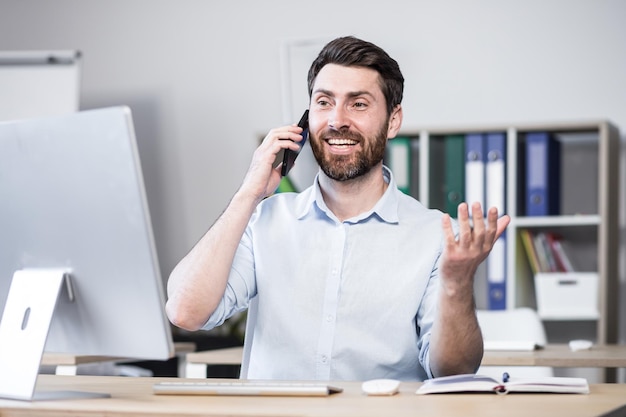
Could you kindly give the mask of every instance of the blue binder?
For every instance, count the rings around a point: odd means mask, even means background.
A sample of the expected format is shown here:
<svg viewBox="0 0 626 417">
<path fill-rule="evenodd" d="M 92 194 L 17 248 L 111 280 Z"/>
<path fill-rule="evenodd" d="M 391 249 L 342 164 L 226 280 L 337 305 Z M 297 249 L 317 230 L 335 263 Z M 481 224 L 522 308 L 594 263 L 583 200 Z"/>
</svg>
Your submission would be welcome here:
<svg viewBox="0 0 626 417">
<path fill-rule="evenodd" d="M 502 310 L 506 309 L 506 230 L 494 244 L 492 250 L 487 259 L 488 302 L 488 309 L 493 310 Z"/>
<path fill-rule="evenodd" d="M 538 216 L 555 215 L 560 214 L 560 143 L 547 132 L 531 132 L 526 135 L 526 202 L 526 216 Z"/>
<path fill-rule="evenodd" d="M 487 152 L 486 159 L 486 199 L 485 204 L 487 209 L 494 206 L 497 207 L 499 216 L 505 214 L 506 210 L 506 137 L 504 133 L 499 132 L 487 134 L 486 141 Z"/>
<path fill-rule="evenodd" d="M 485 139 L 483 134 L 478 133 L 466 134 L 465 141 L 465 200 L 468 204 L 470 208 L 470 216 L 471 214 L 471 205 L 475 202 L 479 202 L 484 212 L 485 206 L 485 163 L 486 159 L 485 144 Z"/>
<path fill-rule="evenodd" d="M 502 132 L 494 132 L 486 134 L 486 183 L 485 210 L 496 206 L 499 216 L 506 214 L 506 135 Z M 496 242 L 487 260 L 488 306 L 489 310 L 501 310 L 506 309 L 506 236 L 504 232 Z"/>
</svg>

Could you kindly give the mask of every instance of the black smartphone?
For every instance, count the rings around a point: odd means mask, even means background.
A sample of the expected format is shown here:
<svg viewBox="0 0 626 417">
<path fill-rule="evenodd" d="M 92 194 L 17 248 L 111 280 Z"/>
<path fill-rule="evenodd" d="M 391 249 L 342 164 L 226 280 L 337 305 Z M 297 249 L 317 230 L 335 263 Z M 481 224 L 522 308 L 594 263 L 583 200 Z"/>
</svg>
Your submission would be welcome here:
<svg viewBox="0 0 626 417">
<path fill-rule="evenodd" d="M 286 176 L 292 168 L 297 157 L 300 151 L 294 151 L 290 149 L 285 149 L 278 153 L 275 161 L 274 166 L 278 166 L 282 161 L 281 176 Z M 308 128 L 308 117 L 309 111 L 306 109 L 297 125 L 303 129 L 301 135 L 304 137 L 300 143 L 300 150 L 304 146 L 308 138 L 309 131 Z"/>
</svg>

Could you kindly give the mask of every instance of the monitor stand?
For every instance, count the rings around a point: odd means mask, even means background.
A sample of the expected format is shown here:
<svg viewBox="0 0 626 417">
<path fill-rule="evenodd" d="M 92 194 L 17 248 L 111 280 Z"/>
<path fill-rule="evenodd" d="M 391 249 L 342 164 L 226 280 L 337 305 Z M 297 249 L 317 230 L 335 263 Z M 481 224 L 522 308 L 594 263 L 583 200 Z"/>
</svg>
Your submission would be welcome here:
<svg viewBox="0 0 626 417">
<path fill-rule="evenodd" d="M 61 391 L 35 391 L 40 365 L 56 304 L 60 294 L 65 293 L 73 300 L 73 295 L 69 271 L 61 269 L 25 269 L 14 272 L 9 292 L 0 324 L 0 398 L 4 398 L 29 401 L 40 400 L 79 398 L 95 398 L 110 397 L 108 394 Z M 64 285 L 68 291 L 62 291 Z"/>
</svg>

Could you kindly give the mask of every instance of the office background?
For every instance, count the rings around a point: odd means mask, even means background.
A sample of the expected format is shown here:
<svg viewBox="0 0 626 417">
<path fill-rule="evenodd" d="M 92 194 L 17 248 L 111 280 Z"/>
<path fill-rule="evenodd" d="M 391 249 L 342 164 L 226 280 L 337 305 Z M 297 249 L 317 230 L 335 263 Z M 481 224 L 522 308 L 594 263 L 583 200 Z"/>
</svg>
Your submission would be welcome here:
<svg viewBox="0 0 626 417">
<path fill-rule="evenodd" d="M 258 141 L 270 128 L 284 124 L 280 53 L 285 42 L 333 37 L 350 34 L 378 43 L 398 60 L 406 78 L 404 108 L 406 131 L 420 126 L 551 121 L 608 118 L 620 128 L 622 137 L 620 195 L 620 317 L 626 317 L 626 174 L 626 24 L 626 2 L 622 0 L 533 0 L 501 2 L 496 0 L 388 1 L 323 0 L 312 2 L 286 0 L 248 1 L 166 0 L 55 0 L 0 0 L 0 50 L 79 49 L 83 54 L 80 107 L 84 109 L 127 104 L 133 111 L 163 279 L 220 214 L 242 179 Z M 626 319 L 620 323 L 620 341 L 626 342 Z M 306 74 L 300 74 L 302 89 L 306 89 Z"/>
</svg>

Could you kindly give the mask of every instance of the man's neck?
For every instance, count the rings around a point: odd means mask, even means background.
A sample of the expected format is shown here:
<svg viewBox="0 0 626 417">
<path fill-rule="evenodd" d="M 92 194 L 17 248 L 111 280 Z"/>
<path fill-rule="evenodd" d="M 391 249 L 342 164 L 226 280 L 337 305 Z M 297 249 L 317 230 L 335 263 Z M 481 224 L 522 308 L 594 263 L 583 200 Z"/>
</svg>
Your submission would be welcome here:
<svg viewBox="0 0 626 417">
<path fill-rule="evenodd" d="M 386 190 L 388 185 L 383 178 L 382 163 L 372 168 L 367 174 L 358 178 L 347 181 L 337 181 L 328 177 L 320 170 L 319 183 L 323 198 L 327 206 L 340 221 L 354 217 L 364 212 L 371 210 L 380 199 Z"/>
</svg>

